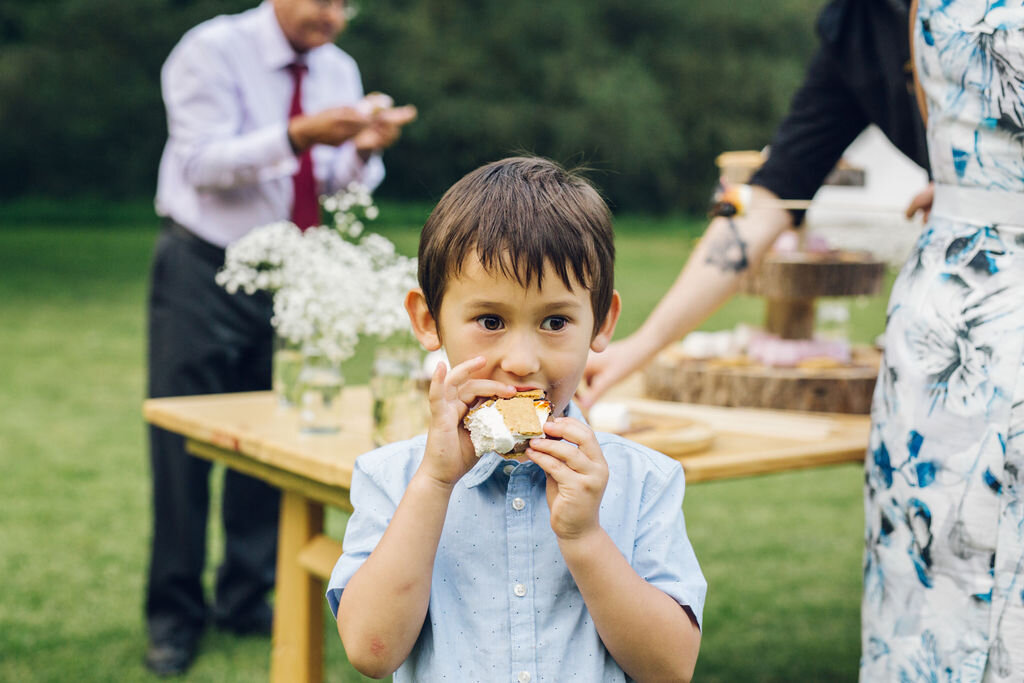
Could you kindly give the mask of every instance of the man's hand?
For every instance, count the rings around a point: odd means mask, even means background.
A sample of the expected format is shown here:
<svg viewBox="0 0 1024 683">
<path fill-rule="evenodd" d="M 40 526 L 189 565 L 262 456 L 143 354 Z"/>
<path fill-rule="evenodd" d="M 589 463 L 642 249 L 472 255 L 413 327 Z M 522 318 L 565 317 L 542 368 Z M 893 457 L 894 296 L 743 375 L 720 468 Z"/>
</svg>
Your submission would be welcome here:
<svg viewBox="0 0 1024 683">
<path fill-rule="evenodd" d="M 401 128 L 397 126 L 375 121 L 359 132 L 353 139 L 356 148 L 360 154 L 366 157 L 373 153 L 387 148 L 394 144 L 400 136 Z"/>
<path fill-rule="evenodd" d="M 459 364 L 450 370 L 443 363 L 439 363 L 432 377 L 428 394 L 431 416 L 424 459 L 420 466 L 420 471 L 436 483 L 451 487 L 476 464 L 477 458 L 468 432 L 462 425 L 462 421 L 469 409 L 478 399 L 498 396 L 507 398 L 515 395 L 516 387 L 493 380 L 472 378 L 473 373 L 483 368 L 486 362 L 484 357 L 477 357 Z"/>
<path fill-rule="evenodd" d="M 371 119 L 356 108 L 344 106 L 327 109 L 315 114 L 294 116 L 288 123 L 288 136 L 294 150 L 299 154 L 315 144 L 337 146 L 356 136 L 370 125 Z"/>
<path fill-rule="evenodd" d="M 915 195 L 905 211 L 905 215 L 907 219 L 913 219 L 918 212 L 922 213 L 923 220 L 928 221 L 934 198 L 934 182 L 930 182 L 922 191 Z"/>
<path fill-rule="evenodd" d="M 389 147 L 395 143 L 399 137 L 403 126 L 413 121 L 417 116 L 417 109 L 411 105 L 380 110 L 373 115 L 369 125 L 357 134 L 354 139 L 357 150 L 365 156 Z"/>
<path fill-rule="evenodd" d="M 608 467 L 594 433 L 587 425 L 573 418 L 561 417 L 545 423 L 544 428 L 547 438 L 533 438 L 526 453 L 547 474 L 546 495 L 551 517 L 551 528 L 560 540 L 575 540 L 599 529 L 599 510 L 608 479 Z"/>
</svg>

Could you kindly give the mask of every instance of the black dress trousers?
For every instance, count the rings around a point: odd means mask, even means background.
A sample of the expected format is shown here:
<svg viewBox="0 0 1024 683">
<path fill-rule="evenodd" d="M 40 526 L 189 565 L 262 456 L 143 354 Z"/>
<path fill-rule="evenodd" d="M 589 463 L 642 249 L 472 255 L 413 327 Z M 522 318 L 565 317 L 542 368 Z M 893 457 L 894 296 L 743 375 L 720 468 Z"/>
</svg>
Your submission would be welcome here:
<svg viewBox="0 0 1024 683">
<path fill-rule="evenodd" d="M 149 306 L 149 397 L 160 397 L 270 389 L 273 339 L 271 298 L 265 293 L 229 295 L 214 279 L 224 260 L 224 251 L 192 235 L 179 225 L 167 224 L 158 239 L 153 260 Z M 200 579 L 205 565 L 211 463 L 186 453 L 182 436 L 150 426 L 153 509 L 153 535 L 145 608 L 150 637 L 153 641 L 172 640 L 198 633 L 208 616 Z M 265 606 L 264 599 L 274 582 L 280 491 L 261 481 L 228 469 L 223 479 L 222 514 L 225 536 L 224 560 L 217 572 L 213 618 L 225 624 L 242 623 Z"/>
</svg>

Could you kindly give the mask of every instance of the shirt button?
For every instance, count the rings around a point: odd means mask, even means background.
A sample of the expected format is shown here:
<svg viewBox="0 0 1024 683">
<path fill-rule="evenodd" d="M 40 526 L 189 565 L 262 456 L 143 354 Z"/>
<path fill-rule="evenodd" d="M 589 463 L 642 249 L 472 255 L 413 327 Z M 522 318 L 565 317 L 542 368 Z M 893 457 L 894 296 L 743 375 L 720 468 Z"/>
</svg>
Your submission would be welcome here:
<svg viewBox="0 0 1024 683">
<path fill-rule="evenodd" d="M 516 466 L 512 464 L 508 464 L 504 466 L 503 471 L 506 475 L 511 475 Z"/>
<path fill-rule="evenodd" d="M 519 583 L 514 586 L 513 591 L 516 596 L 520 597 L 524 597 L 527 593 L 527 589 L 525 585 L 521 583 Z"/>
<path fill-rule="evenodd" d="M 531 680 L 531 676 L 529 672 L 525 671 L 520 671 L 517 677 L 519 683 L 527 683 Z"/>
<path fill-rule="evenodd" d="M 521 498 L 518 497 L 512 500 L 512 506 L 516 511 L 520 511 L 524 509 L 526 505 L 525 501 Z"/>
</svg>

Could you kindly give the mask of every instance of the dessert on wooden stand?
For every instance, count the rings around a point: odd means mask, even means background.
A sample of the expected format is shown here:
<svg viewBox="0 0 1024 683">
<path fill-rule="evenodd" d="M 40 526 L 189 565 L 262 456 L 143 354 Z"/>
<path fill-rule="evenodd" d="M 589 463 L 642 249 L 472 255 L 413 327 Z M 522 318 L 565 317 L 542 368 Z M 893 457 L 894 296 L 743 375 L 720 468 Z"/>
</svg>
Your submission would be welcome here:
<svg viewBox="0 0 1024 683">
<path fill-rule="evenodd" d="M 646 394 L 652 398 L 716 405 L 868 414 L 880 358 L 875 348 L 853 345 L 845 338 L 826 338 L 815 334 L 817 300 L 823 297 L 854 297 L 880 294 L 886 265 L 865 252 L 831 249 L 822 241 L 787 232 L 776 244 L 772 252 L 743 278 L 742 292 L 765 298 L 764 330 L 741 327 L 727 333 L 694 333 L 656 357 L 644 373 Z M 754 152 L 720 157 L 723 182 L 733 181 L 717 194 L 712 213 L 727 216 L 742 215 L 751 208 L 748 187 L 741 184 L 759 163 Z M 807 209 L 809 201 L 778 200 L 778 208 Z M 847 185 L 857 174 L 856 169 L 842 169 Z"/>
</svg>

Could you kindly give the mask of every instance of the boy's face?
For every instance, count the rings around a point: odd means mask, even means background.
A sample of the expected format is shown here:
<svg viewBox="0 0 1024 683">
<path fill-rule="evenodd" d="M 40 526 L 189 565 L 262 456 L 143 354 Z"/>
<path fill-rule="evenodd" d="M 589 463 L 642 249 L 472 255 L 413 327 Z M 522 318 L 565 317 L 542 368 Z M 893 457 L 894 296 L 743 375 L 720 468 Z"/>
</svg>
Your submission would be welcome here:
<svg viewBox="0 0 1024 683">
<path fill-rule="evenodd" d="M 410 309 L 417 335 L 427 349 L 437 349 L 442 343 L 452 367 L 478 356 L 484 356 L 487 364 L 474 376 L 510 384 L 521 390 L 544 389 L 553 406 L 553 415 L 561 414 L 572 397 L 582 376 L 589 350 L 602 351 L 609 343 L 619 312 L 619 300 L 617 292 L 605 321 L 595 332 L 590 292 L 573 279 L 573 288 L 568 288 L 550 264 L 545 266 L 542 290 L 535 281 L 527 288 L 500 273 L 486 272 L 474 254 L 465 264 L 460 274 L 448 282 L 436 321 L 427 313 L 427 324 L 417 324 L 414 304 Z M 427 309 L 421 292 L 419 296 L 421 314 Z"/>
</svg>

